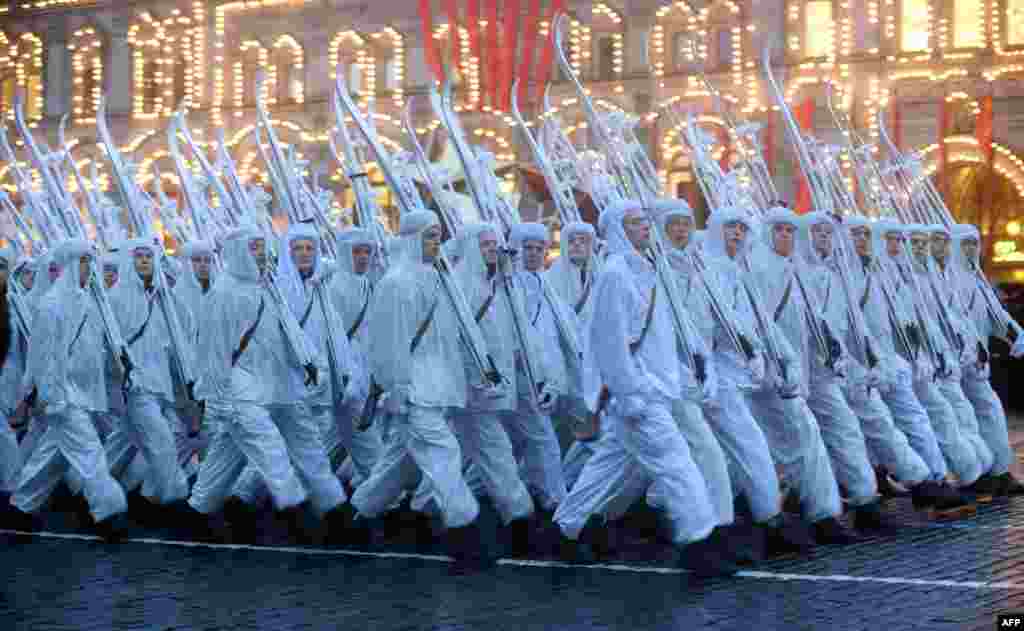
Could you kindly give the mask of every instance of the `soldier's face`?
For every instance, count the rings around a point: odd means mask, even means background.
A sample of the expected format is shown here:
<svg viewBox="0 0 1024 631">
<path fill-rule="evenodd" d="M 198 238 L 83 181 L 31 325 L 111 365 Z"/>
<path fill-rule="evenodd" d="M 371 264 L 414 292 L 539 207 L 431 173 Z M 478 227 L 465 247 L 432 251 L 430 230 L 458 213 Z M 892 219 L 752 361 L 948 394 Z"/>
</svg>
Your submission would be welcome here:
<svg viewBox="0 0 1024 631">
<path fill-rule="evenodd" d="M 264 238 L 250 239 L 249 246 L 249 250 L 256 262 L 261 274 L 266 270 L 267 262 L 266 244 Z"/>
<path fill-rule="evenodd" d="M 134 266 L 136 271 L 142 279 L 147 280 L 151 279 L 153 275 L 153 252 L 146 248 L 139 248 L 133 251 Z"/>
<path fill-rule="evenodd" d="M 911 236 L 911 247 L 913 255 L 920 261 L 924 261 L 928 254 L 930 240 L 929 235 L 922 233 L 916 233 Z"/>
<path fill-rule="evenodd" d="M 772 236 L 773 248 L 776 253 L 783 257 L 787 257 L 792 254 L 795 240 L 796 227 L 791 224 L 785 223 L 778 223 L 773 225 L 772 230 Z"/>
<path fill-rule="evenodd" d="M 830 256 L 832 251 L 832 244 L 833 226 L 825 223 L 811 225 L 810 229 L 812 245 L 819 256 L 826 258 Z"/>
<path fill-rule="evenodd" d="M 439 226 L 432 226 L 423 233 L 422 238 L 422 246 L 424 262 L 431 263 L 436 259 L 440 251 L 442 231 Z"/>
<path fill-rule="evenodd" d="M 628 212 L 623 219 L 623 225 L 627 238 L 636 250 L 640 252 L 646 251 L 650 244 L 650 222 L 647 217 L 643 215 L 642 211 L 637 210 Z"/>
<path fill-rule="evenodd" d="M 586 233 L 579 233 L 572 236 L 568 241 L 568 255 L 571 261 L 578 265 L 582 265 L 589 257 L 592 251 L 593 239 L 591 235 Z"/>
<path fill-rule="evenodd" d="M 978 240 L 973 238 L 966 238 L 961 241 L 960 247 L 963 254 L 969 261 L 973 261 L 977 260 L 980 248 Z"/>
<path fill-rule="evenodd" d="M 354 273 L 361 276 L 367 272 L 371 258 L 372 250 L 370 246 L 366 245 L 357 245 L 352 248 L 352 260 Z"/>
<path fill-rule="evenodd" d="M 686 248 L 689 240 L 692 229 L 692 221 L 689 217 L 683 216 L 675 216 L 668 221 L 666 225 L 666 233 L 673 246 L 680 249 Z"/>
<path fill-rule="evenodd" d="M 945 233 L 933 233 L 930 242 L 932 256 L 941 261 L 945 261 L 947 259 L 950 252 L 950 239 Z"/>
<path fill-rule="evenodd" d="M 899 232 L 889 232 L 884 235 L 886 246 L 886 252 L 891 257 L 897 257 L 902 253 L 905 241 L 905 237 Z"/>
<path fill-rule="evenodd" d="M 539 270 L 543 267 L 546 245 L 543 241 L 530 240 L 524 242 L 522 247 L 524 258 L 524 266 L 527 271 L 535 272 Z"/>
<path fill-rule="evenodd" d="M 478 238 L 480 251 L 484 261 L 488 265 L 493 265 L 497 263 L 497 253 L 498 243 L 497 236 L 492 232 L 487 231 L 480 234 Z"/>
<path fill-rule="evenodd" d="M 191 261 L 195 275 L 200 281 L 208 281 L 209 279 L 213 261 L 212 256 L 204 254 L 191 256 Z"/>
<path fill-rule="evenodd" d="M 723 236 L 727 254 L 731 257 L 735 257 L 747 236 L 748 228 L 745 223 L 738 221 L 735 221 L 724 224 L 723 229 Z"/>
<path fill-rule="evenodd" d="M 865 257 L 871 255 L 871 233 L 869 228 L 865 226 L 859 226 L 852 229 L 850 233 L 854 244 L 855 250 L 859 256 Z"/>
<path fill-rule="evenodd" d="M 301 276 L 305 277 L 311 275 L 313 271 L 315 258 L 315 246 L 313 241 L 308 239 L 298 239 L 290 243 L 290 250 L 293 262 Z"/>
<path fill-rule="evenodd" d="M 89 281 L 91 274 L 91 257 L 87 255 L 81 257 L 79 261 L 80 283 L 80 287 L 84 288 Z"/>
</svg>

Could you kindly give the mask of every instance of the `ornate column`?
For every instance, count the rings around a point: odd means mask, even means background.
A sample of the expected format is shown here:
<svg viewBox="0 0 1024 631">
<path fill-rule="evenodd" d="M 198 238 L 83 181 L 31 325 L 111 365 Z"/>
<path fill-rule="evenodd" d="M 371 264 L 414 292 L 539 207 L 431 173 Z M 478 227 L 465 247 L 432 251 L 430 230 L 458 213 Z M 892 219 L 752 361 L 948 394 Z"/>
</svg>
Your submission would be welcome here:
<svg viewBox="0 0 1024 631">
<path fill-rule="evenodd" d="M 55 16 L 48 21 L 45 33 L 43 66 L 44 116 L 48 119 L 55 119 L 71 111 L 71 56 L 67 47 L 69 38 L 67 21 L 65 17 Z"/>
</svg>

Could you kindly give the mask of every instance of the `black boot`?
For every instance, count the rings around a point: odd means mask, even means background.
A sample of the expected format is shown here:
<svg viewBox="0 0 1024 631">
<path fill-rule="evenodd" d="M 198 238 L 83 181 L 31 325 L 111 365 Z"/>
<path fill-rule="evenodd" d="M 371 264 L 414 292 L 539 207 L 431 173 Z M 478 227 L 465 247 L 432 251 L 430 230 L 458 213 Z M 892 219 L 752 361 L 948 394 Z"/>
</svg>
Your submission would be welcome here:
<svg viewBox="0 0 1024 631">
<path fill-rule="evenodd" d="M 181 536 L 185 539 L 203 543 L 242 543 L 234 539 L 232 529 L 228 523 L 222 516 L 207 515 L 196 510 L 187 501 L 183 500 L 169 505 L 168 509 L 174 514 L 174 521 Z"/>
<path fill-rule="evenodd" d="M 300 504 L 281 511 L 281 515 L 288 529 L 289 537 L 292 541 L 301 545 L 323 545 L 324 534 L 321 521 L 316 517 L 308 500 Z"/>
<path fill-rule="evenodd" d="M 1003 486 L 1003 482 L 999 477 L 986 473 L 978 478 L 975 482 L 961 489 L 966 494 L 973 495 L 974 500 L 978 503 L 989 503 L 999 494 Z"/>
<path fill-rule="evenodd" d="M 531 549 L 531 536 L 533 529 L 532 519 L 525 517 L 511 521 L 505 528 L 505 546 L 507 553 L 510 557 L 521 558 L 528 556 Z"/>
<path fill-rule="evenodd" d="M 686 569 L 697 578 L 709 578 L 731 576 L 740 571 L 740 567 L 736 564 L 731 555 L 722 544 L 722 538 L 718 536 L 709 536 L 705 539 L 682 546 L 680 552 L 680 565 Z"/>
<path fill-rule="evenodd" d="M 865 505 L 854 507 L 854 519 L 853 523 L 856 530 L 864 532 L 877 532 L 885 529 L 885 525 L 882 518 L 881 504 L 878 500 Z"/>
<path fill-rule="evenodd" d="M 231 530 L 232 542 L 240 544 L 254 544 L 258 543 L 260 529 L 258 522 L 260 516 L 258 510 L 237 497 L 233 496 L 227 499 L 223 507 L 223 515 Z"/>
<path fill-rule="evenodd" d="M 127 535 L 130 525 L 126 513 L 122 512 L 110 516 L 99 522 L 95 522 L 93 528 L 97 535 L 98 535 L 108 543 L 115 543 L 123 540 Z"/>
<path fill-rule="evenodd" d="M 882 497 L 883 501 L 891 498 L 904 497 L 910 494 L 907 490 L 897 487 L 884 467 L 879 466 L 874 468 L 875 472 L 878 491 Z"/>
<path fill-rule="evenodd" d="M 797 519 L 788 518 L 785 513 L 781 513 L 760 525 L 765 529 L 766 541 L 766 553 L 768 557 L 780 556 L 792 553 L 802 553 L 813 547 L 814 542 L 805 523 Z"/>
<path fill-rule="evenodd" d="M 822 545 L 846 545 L 857 543 L 860 539 L 854 532 L 834 517 L 828 517 L 812 523 L 814 538 L 817 544 Z"/>
<path fill-rule="evenodd" d="M 998 492 L 998 496 L 1002 497 L 1019 496 L 1024 495 L 1024 485 L 1013 476 L 1009 471 L 997 477 L 1001 484 L 1000 488 Z"/>
<path fill-rule="evenodd" d="M 607 524 L 601 515 L 591 515 L 576 540 L 570 539 L 562 535 L 560 546 L 560 556 L 565 562 L 582 564 L 587 565 L 597 563 L 605 559 L 610 554 L 611 549 L 607 536 Z"/>
<path fill-rule="evenodd" d="M 488 548 L 478 523 L 475 521 L 465 526 L 447 529 L 445 537 L 449 553 L 454 559 L 453 573 L 469 573 L 491 568 L 495 566 L 497 560 Z"/>
<path fill-rule="evenodd" d="M 348 544 L 358 546 L 360 542 L 355 539 L 360 530 L 353 525 L 356 519 L 356 511 L 350 503 L 346 502 L 339 505 L 324 515 L 324 521 L 327 529 L 326 544 L 330 546 L 336 546 Z M 361 545 L 365 546 L 368 541 L 364 541 Z"/>
<path fill-rule="evenodd" d="M 961 493 L 945 484 L 934 480 L 925 480 L 914 487 L 911 491 L 913 507 L 918 510 L 928 510 L 931 518 L 940 520 L 961 518 L 973 515 L 976 511 L 976 506 Z"/>
</svg>

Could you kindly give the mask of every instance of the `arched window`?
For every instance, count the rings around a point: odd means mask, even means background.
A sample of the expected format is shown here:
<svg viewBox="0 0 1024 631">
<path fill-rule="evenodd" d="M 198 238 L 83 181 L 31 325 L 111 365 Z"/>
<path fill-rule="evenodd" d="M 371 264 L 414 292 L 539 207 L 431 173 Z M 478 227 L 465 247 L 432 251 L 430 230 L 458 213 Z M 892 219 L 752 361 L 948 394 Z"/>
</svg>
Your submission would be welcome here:
<svg viewBox="0 0 1024 631">
<path fill-rule="evenodd" d="M 1024 0 L 1006 0 L 1006 35 L 1007 45 L 1014 46 L 1019 46 L 1024 45 Z"/>
<path fill-rule="evenodd" d="M 983 21 L 984 10 L 982 0 L 954 0 L 954 17 L 953 21 L 954 43 L 954 48 L 972 48 L 985 47 L 985 27 Z"/>
<path fill-rule="evenodd" d="M 233 64 L 234 87 L 234 106 L 238 108 L 256 106 L 256 93 L 257 79 L 260 72 L 267 67 L 269 60 L 269 54 L 267 50 L 258 40 L 246 40 L 241 44 L 238 56 Z M 265 78 L 261 90 L 262 99 L 267 100 L 270 93 L 269 81 Z"/>
<path fill-rule="evenodd" d="M 835 32 L 832 0 L 812 0 L 805 5 L 805 57 L 826 57 L 834 52 L 834 33 Z"/>
<path fill-rule="evenodd" d="M 274 88 L 274 99 L 277 103 L 292 104 L 302 103 L 304 99 L 304 83 L 303 79 L 304 53 L 300 44 L 291 35 L 284 35 L 275 40 L 272 61 L 272 81 Z"/>
<path fill-rule="evenodd" d="M 97 109 L 102 95 L 103 73 L 103 43 L 97 30 L 92 27 L 84 27 L 74 33 L 68 46 L 72 54 L 72 106 L 74 118 L 80 122 L 94 122 Z"/>
<path fill-rule="evenodd" d="M 929 49 L 930 21 L 930 9 L 928 0 L 902 0 L 900 7 L 900 50 L 907 52 L 922 51 Z"/>
<path fill-rule="evenodd" d="M 613 79 L 615 75 L 615 42 L 611 36 L 598 38 L 598 78 L 605 81 Z"/>
<path fill-rule="evenodd" d="M 20 88 L 23 92 L 25 115 L 28 120 L 37 120 L 43 115 L 42 73 L 42 41 L 32 33 L 26 33 L 16 38 L 7 36 L 0 31 L 0 106 L 13 118 L 13 104 Z"/>
</svg>

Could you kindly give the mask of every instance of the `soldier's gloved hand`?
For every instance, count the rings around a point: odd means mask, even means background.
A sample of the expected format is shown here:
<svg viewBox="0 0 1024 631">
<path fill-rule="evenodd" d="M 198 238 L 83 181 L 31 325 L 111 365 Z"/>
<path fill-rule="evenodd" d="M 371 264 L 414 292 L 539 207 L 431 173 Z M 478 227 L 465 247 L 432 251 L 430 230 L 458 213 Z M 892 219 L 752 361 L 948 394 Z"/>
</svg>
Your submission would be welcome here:
<svg viewBox="0 0 1024 631">
<path fill-rule="evenodd" d="M 310 363 L 301 368 L 306 371 L 306 378 L 303 382 L 307 387 L 312 386 L 319 385 L 320 381 L 320 373 L 316 368 L 316 364 Z"/>
<path fill-rule="evenodd" d="M 752 382 L 754 384 L 763 384 L 765 377 L 765 363 L 763 355 L 759 353 L 752 358 L 748 363 L 748 368 L 751 374 Z"/>
<path fill-rule="evenodd" d="M 546 384 L 538 391 L 539 400 L 538 407 L 543 414 L 550 414 L 552 410 L 553 410 L 558 399 L 559 394 L 553 386 Z"/>
<path fill-rule="evenodd" d="M 707 365 L 705 381 L 701 385 L 701 389 L 702 405 L 711 406 L 717 405 L 717 395 L 719 383 L 717 372 L 710 364 Z"/>
</svg>

